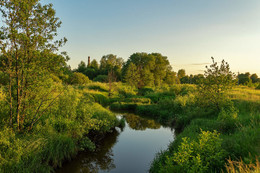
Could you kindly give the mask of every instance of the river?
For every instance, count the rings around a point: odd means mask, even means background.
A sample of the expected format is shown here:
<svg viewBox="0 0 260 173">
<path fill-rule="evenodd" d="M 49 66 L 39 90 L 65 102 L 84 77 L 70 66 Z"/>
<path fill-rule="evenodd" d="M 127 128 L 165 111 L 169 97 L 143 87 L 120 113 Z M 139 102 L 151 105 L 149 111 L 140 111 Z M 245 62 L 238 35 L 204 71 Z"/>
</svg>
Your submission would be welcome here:
<svg viewBox="0 0 260 173">
<path fill-rule="evenodd" d="M 105 173 L 109 172 L 114 173 L 141 173 L 148 172 L 151 163 L 155 156 L 158 151 L 166 149 L 169 143 L 174 140 L 174 130 L 168 127 L 164 127 L 157 122 L 151 119 L 144 118 L 136 115 L 126 113 L 128 114 L 117 114 L 118 118 L 126 118 L 126 125 L 123 129 L 117 128 L 110 133 L 107 134 L 101 141 L 95 152 L 81 152 L 74 158 L 69 162 L 64 163 L 62 167 L 55 172 L 59 173 Z"/>
</svg>

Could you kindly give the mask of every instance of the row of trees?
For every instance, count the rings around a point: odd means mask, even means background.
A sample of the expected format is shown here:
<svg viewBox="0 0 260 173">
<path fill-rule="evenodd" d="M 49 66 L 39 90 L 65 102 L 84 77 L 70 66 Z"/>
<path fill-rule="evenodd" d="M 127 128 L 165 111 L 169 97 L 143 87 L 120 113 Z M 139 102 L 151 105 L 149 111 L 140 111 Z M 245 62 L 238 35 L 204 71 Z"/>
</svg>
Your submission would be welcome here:
<svg viewBox="0 0 260 173">
<path fill-rule="evenodd" d="M 132 86 L 139 88 L 146 86 L 158 86 L 164 83 L 171 84 L 176 83 L 180 83 L 176 73 L 172 71 L 172 68 L 166 56 L 164 56 L 158 53 L 146 54 L 148 53 L 135 53 L 131 55 L 127 62 L 124 62 L 122 58 L 118 58 L 117 56 L 112 54 L 106 55 L 102 57 L 99 65 L 95 59 L 90 62 L 87 66 L 86 63 L 82 61 L 78 66 L 79 67 L 73 71 L 75 72 L 79 72 L 84 74 L 89 77 L 89 79 L 96 81 L 104 82 L 108 82 L 121 81 L 125 82 Z"/>
<path fill-rule="evenodd" d="M 118 58 L 117 56 L 112 54 L 106 55 L 101 58 L 100 65 L 94 58 L 87 66 L 85 62 L 81 61 L 77 68 L 73 71 L 85 74 L 89 79 L 96 81 L 103 82 L 107 82 L 122 81 L 127 83 L 132 86 L 139 88 L 147 86 L 159 86 L 163 84 L 200 84 L 205 78 L 204 74 L 190 75 L 186 75 L 186 71 L 184 69 L 180 69 L 177 73 L 173 71 L 167 57 L 162 55 L 159 53 L 133 53 L 125 63 L 122 58 Z M 260 78 L 255 74 L 246 73 L 244 74 L 242 73 L 237 76 L 238 84 L 247 85 L 260 82 Z"/>
<path fill-rule="evenodd" d="M 258 78 L 257 74 L 252 74 L 251 76 L 249 72 L 245 73 L 242 73 L 238 74 L 238 84 L 246 85 L 250 85 L 252 83 L 256 83 L 260 82 L 260 78 Z"/>
</svg>

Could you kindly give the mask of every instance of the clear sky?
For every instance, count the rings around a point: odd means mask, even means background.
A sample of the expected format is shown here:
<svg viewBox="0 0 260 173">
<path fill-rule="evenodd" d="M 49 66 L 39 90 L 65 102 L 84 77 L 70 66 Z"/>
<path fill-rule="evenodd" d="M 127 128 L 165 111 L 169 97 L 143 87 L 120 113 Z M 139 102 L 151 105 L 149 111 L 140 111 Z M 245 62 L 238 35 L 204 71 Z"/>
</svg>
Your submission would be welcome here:
<svg viewBox="0 0 260 173">
<path fill-rule="evenodd" d="M 52 2 L 57 13 L 63 23 L 59 31 L 59 36 L 64 36 L 68 38 L 68 43 L 61 49 L 67 51 L 71 59 L 68 63 L 75 69 L 81 60 L 87 62 L 87 57 L 95 58 L 99 61 L 103 55 L 112 53 L 127 60 L 130 55 L 136 52 L 148 52 L 146 53 L 158 52 L 168 57 L 175 72 L 179 69 L 184 68 L 188 74 L 204 73 L 206 63 L 211 63 L 211 55 L 218 61 L 224 59 L 229 63 L 233 72 L 244 72 L 257 73 L 260 77 L 260 0 L 42 0 L 43 3 Z"/>
</svg>

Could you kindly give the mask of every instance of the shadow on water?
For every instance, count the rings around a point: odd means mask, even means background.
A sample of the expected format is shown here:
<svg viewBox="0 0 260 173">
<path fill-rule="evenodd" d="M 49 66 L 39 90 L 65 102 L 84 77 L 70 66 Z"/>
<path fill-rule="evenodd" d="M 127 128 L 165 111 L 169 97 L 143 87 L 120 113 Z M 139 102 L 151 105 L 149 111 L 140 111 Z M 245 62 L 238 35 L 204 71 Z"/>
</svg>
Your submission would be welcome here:
<svg viewBox="0 0 260 173">
<path fill-rule="evenodd" d="M 143 131 L 147 129 L 158 129 L 162 126 L 159 123 L 151 119 L 144 118 L 133 114 L 126 114 L 128 115 L 123 115 L 123 116 L 131 129 L 137 130 L 141 130 Z"/>
<path fill-rule="evenodd" d="M 145 118 L 132 114 L 122 114 L 117 117 L 126 119 L 126 127 L 123 129 L 116 128 L 111 132 L 106 134 L 104 138 L 98 142 L 97 147 L 95 152 L 90 152 L 88 151 L 79 153 L 72 161 L 63 164 L 63 167 L 55 171 L 58 173 L 91 173 L 114 172 L 145 172 L 148 170 L 150 162 L 151 162 L 155 155 L 163 146 L 165 149 L 169 142 L 169 141 L 173 139 L 173 133 L 171 129 L 162 127 L 161 125 L 153 120 Z"/>
</svg>

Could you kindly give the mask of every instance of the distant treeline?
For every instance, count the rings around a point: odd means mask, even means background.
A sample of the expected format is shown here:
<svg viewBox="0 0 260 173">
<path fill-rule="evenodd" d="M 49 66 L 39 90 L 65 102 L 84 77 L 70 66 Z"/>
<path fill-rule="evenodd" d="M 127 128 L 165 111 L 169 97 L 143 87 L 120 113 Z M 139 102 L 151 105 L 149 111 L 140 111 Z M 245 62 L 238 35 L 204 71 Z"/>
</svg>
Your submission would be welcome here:
<svg viewBox="0 0 260 173">
<path fill-rule="evenodd" d="M 115 55 L 111 54 L 106 55 L 101 58 L 100 63 L 94 58 L 91 62 L 89 57 L 88 65 L 83 61 L 80 62 L 77 68 L 71 71 L 72 74 L 74 72 L 78 77 L 81 73 L 88 77 L 86 81 L 91 80 L 101 82 L 110 82 L 121 81 L 129 84 L 138 88 L 155 86 L 159 86 L 163 84 L 198 84 L 202 81 L 205 76 L 202 74 L 191 75 L 187 75 L 185 69 L 181 69 L 176 72 L 174 72 L 169 62 L 167 57 L 159 53 L 133 53 L 126 62 L 121 58 L 120 58 Z M 253 85 L 260 82 L 260 78 L 255 74 L 250 75 L 250 73 L 248 72 L 244 74 L 242 73 L 238 74 L 236 79 L 238 84 L 243 85 Z M 75 84 L 75 76 L 72 81 L 68 81 Z"/>
</svg>

